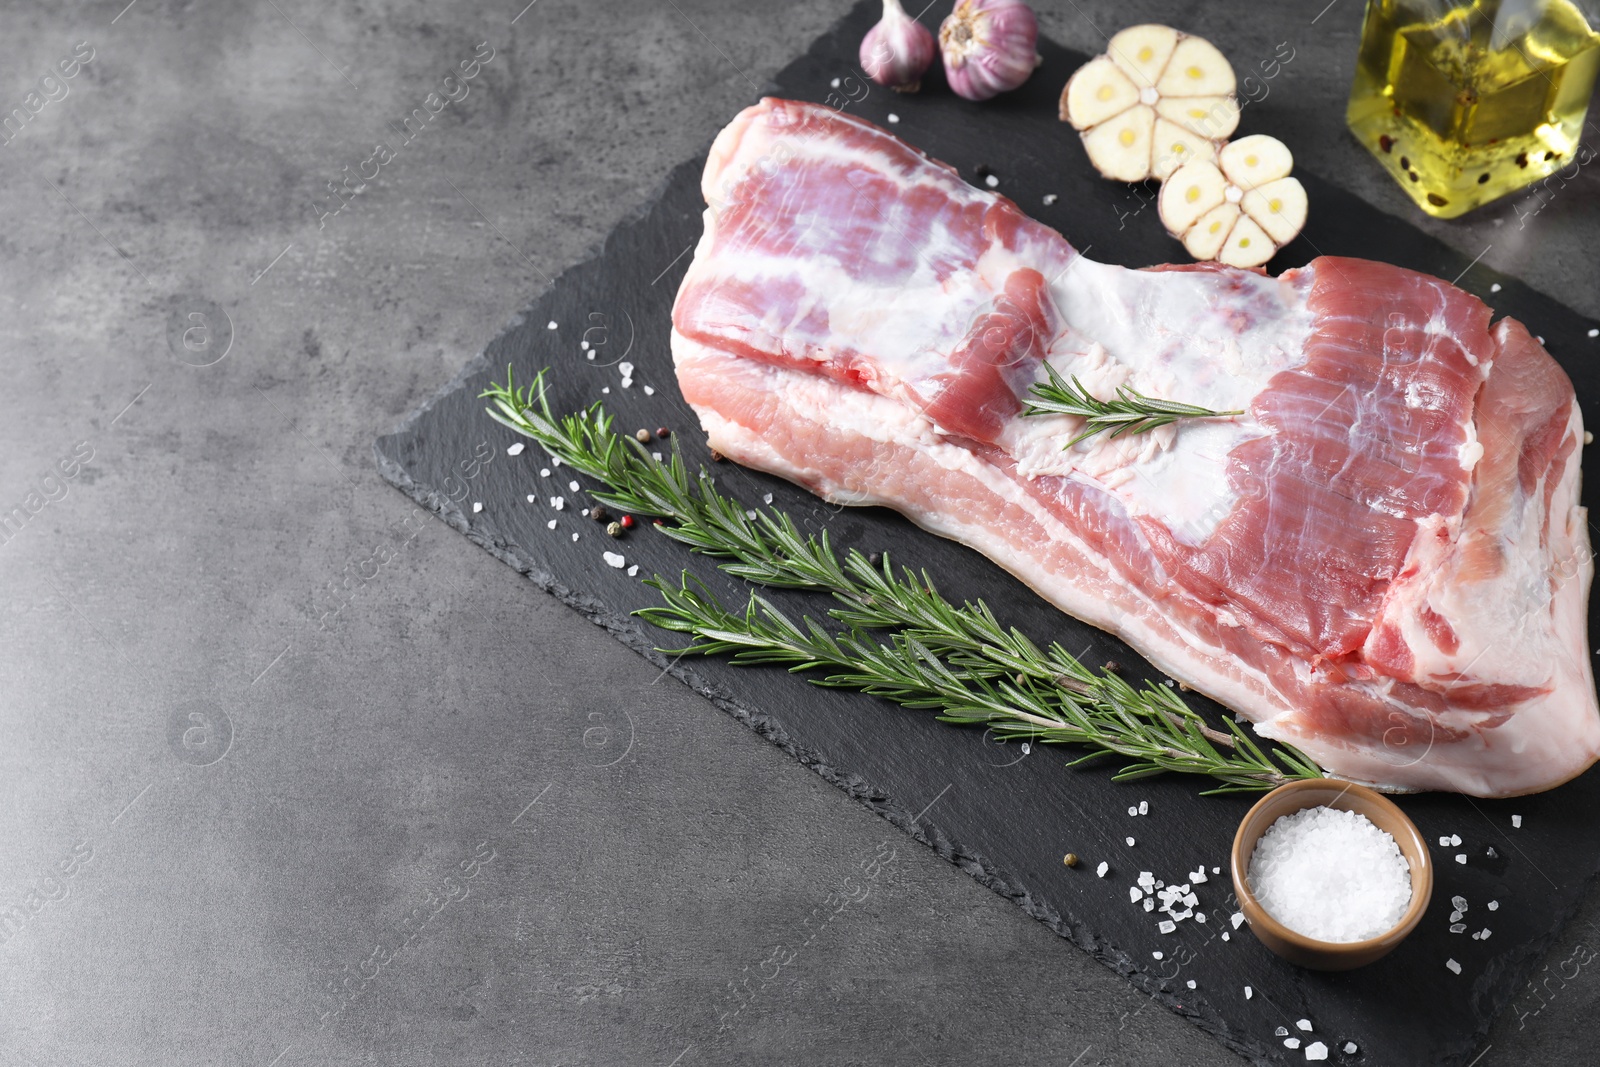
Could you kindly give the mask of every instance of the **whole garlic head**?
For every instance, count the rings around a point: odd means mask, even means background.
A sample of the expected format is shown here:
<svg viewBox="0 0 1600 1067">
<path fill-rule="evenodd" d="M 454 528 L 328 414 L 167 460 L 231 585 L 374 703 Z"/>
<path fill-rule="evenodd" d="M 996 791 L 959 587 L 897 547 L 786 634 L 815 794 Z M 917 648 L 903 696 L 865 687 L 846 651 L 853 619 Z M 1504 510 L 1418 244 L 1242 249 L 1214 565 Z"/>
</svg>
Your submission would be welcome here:
<svg viewBox="0 0 1600 1067">
<path fill-rule="evenodd" d="M 1282 142 L 1267 135 L 1251 135 L 1232 142 L 1221 149 L 1216 162 L 1200 158 L 1176 168 L 1164 181 L 1157 204 L 1160 217 L 1170 234 L 1181 241 L 1195 260 L 1213 260 L 1237 267 L 1258 267 L 1301 232 L 1307 216 L 1307 196 L 1300 182 L 1289 175 L 1293 165 L 1292 154 Z"/>
<path fill-rule="evenodd" d="M 1089 61 L 1072 76 L 1061 94 L 1060 117 L 1079 131 L 1090 159 L 1102 176 L 1131 183 L 1154 177 L 1163 180 L 1177 167 L 1194 160 L 1216 161 L 1218 149 L 1238 125 L 1239 107 L 1233 95 L 1236 84 L 1233 69 L 1221 52 L 1205 40 L 1160 24 L 1129 26 L 1110 39 L 1106 54 Z"/>
<path fill-rule="evenodd" d="M 1034 11 L 1022 0 L 957 0 L 954 10 L 941 25 L 939 41 L 948 83 L 957 94 L 969 100 L 981 101 L 1022 85 L 1042 60 L 1037 51 L 1037 23 Z"/>
</svg>

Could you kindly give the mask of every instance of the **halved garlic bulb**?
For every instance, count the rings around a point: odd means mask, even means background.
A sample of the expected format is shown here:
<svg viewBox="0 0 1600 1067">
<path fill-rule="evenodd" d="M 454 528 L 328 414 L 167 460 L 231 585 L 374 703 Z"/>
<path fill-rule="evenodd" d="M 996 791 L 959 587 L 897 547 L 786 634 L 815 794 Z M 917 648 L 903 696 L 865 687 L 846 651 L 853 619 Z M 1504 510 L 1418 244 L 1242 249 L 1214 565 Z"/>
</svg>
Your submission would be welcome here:
<svg viewBox="0 0 1600 1067">
<path fill-rule="evenodd" d="M 1102 176 L 1122 181 L 1163 180 L 1180 165 L 1199 160 L 1216 161 L 1219 147 L 1238 125 L 1239 107 L 1233 95 L 1236 77 L 1226 58 L 1209 42 L 1163 25 L 1147 24 L 1128 28 L 1111 37 L 1106 54 L 1089 61 L 1071 77 L 1060 98 L 1060 118 L 1079 130 L 1090 159 Z"/>
<path fill-rule="evenodd" d="M 1261 266 L 1302 230 L 1307 216 L 1307 196 L 1301 183 L 1291 175 L 1293 156 L 1283 143 L 1267 135 L 1251 135 L 1227 144 L 1219 150 L 1216 162 L 1200 158 L 1176 168 L 1166 179 L 1159 194 L 1158 211 L 1163 224 L 1196 260 L 1212 260 L 1243 268 Z"/>
</svg>

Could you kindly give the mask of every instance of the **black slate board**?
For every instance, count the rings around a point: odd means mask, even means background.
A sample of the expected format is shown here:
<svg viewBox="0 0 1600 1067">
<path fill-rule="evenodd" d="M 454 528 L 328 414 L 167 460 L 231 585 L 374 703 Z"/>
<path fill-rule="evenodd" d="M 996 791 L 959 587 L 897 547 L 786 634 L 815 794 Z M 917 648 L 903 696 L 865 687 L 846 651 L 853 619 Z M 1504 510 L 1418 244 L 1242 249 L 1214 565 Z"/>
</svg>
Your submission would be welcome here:
<svg viewBox="0 0 1600 1067">
<path fill-rule="evenodd" d="M 1465 1064 L 1541 959 L 1600 864 L 1600 776 L 1591 772 L 1549 794 L 1501 803 L 1430 794 L 1401 800 L 1431 842 L 1458 833 L 1461 846 L 1434 849 L 1439 875 L 1433 903 L 1420 929 L 1390 957 L 1353 975 L 1298 971 L 1270 954 L 1244 929 L 1222 941 L 1232 911 L 1226 854 L 1248 798 L 1199 798 L 1204 783 L 1173 776 L 1117 786 L 1104 765 L 1068 770 L 1064 751 L 996 744 L 990 736 L 852 694 L 820 690 L 780 671 L 733 668 L 718 659 L 672 664 L 672 673 L 1167 1005 L 1258 1063 L 1301 1063 L 1273 1032 L 1308 1017 L 1338 1064 Z M 509 459 L 515 436 L 485 417 L 478 392 L 513 363 L 521 380 L 550 365 L 558 411 L 604 399 L 623 428 L 673 426 L 691 464 L 709 461 L 697 423 L 675 388 L 667 342 L 671 303 L 701 229 L 700 156 L 675 169 L 651 203 L 617 228 L 596 258 L 568 271 L 450 384 L 375 449 L 385 479 L 664 668 L 669 660 L 651 648 L 676 641 L 628 616 L 655 599 L 641 579 L 691 565 L 733 604 L 745 592 L 673 543 L 642 528 L 617 543 L 579 513 L 585 499 L 535 446 Z M 1149 191 L 1099 181 L 1055 113 L 1059 87 L 1085 58 L 1042 40 L 1043 64 L 1025 88 L 979 107 L 952 96 L 935 71 L 915 98 L 868 86 L 854 68 L 856 45 L 879 8 L 868 0 L 776 77 L 773 94 L 828 103 L 884 125 L 977 183 L 976 167 L 992 168 L 1004 193 L 1097 259 L 1135 266 L 1184 258 L 1155 220 Z M 865 551 L 893 549 L 900 562 L 930 568 L 949 596 L 985 599 L 1035 638 L 1057 639 L 1092 663 L 1116 658 L 1131 676 L 1160 677 L 1116 640 L 1063 616 L 988 561 L 879 509 L 839 510 L 782 481 L 726 465 L 716 469 L 722 487 L 757 507 L 765 494 L 808 528 Z M 1577 359 L 1589 325 L 1567 308 L 1480 265 L 1311 174 L 1301 173 L 1312 207 L 1310 227 L 1272 265 L 1275 272 L 1323 253 L 1378 258 L 1450 279 L 1538 331 L 1571 374 L 1591 425 L 1600 405 L 1600 376 Z M 1223 869 L 1198 891 L 1211 920 L 1163 937 L 1127 892 L 1141 869 L 1178 882 L 1199 865 Z M 1451 896 L 1467 897 L 1469 928 L 1494 930 L 1485 942 L 1447 931 Z M 637 578 L 603 564 L 600 553 L 616 548 L 640 568 Z M 1293 137 L 1247 107 L 1243 130 Z M 816 599 L 778 595 L 779 604 L 796 613 L 821 609 Z M 622 389 L 617 363 L 635 364 L 633 387 Z M 1075 870 L 1061 864 L 1069 849 L 1084 858 Z M 1140 800 L 1149 800 L 1149 816 L 1126 815 Z"/>
</svg>

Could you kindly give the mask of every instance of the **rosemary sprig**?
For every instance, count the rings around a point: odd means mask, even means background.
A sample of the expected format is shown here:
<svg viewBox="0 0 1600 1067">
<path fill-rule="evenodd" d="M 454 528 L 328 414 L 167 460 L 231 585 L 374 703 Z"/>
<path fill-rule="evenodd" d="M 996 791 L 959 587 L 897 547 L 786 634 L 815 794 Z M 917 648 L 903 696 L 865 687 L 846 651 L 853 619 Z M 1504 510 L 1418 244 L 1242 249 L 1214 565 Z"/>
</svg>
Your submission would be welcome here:
<svg viewBox="0 0 1600 1067">
<path fill-rule="evenodd" d="M 1023 415 L 1069 414 L 1085 419 L 1083 429 L 1066 444 L 1069 448 L 1081 441 L 1109 430 L 1112 438 L 1127 434 L 1141 434 L 1183 418 L 1215 418 L 1243 414 L 1242 410 L 1218 411 L 1198 406 L 1151 398 L 1127 386 L 1119 386 L 1116 400 L 1102 401 L 1091 395 L 1076 376 L 1066 380 L 1050 363 L 1044 363 L 1049 381 L 1032 385 Z"/>
<path fill-rule="evenodd" d="M 636 439 L 615 432 L 612 418 L 598 402 L 584 411 L 558 417 L 550 410 L 543 371 L 526 388 L 517 388 L 508 366 L 507 383 L 484 391 L 492 418 L 534 440 L 563 463 L 605 484 L 591 494 L 603 503 L 642 515 L 672 520 L 659 530 L 700 553 L 719 558 L 719 568 L 758 585 L 828 592 L 836 603 L 826 614 L 844 629 L 837 634 L 810 617 L 795 623 L 759 594 L 753 594 L 742 616 L 729 610 L 687 571 L 676 588 L 657 577 L 648 582 L 662 593 L 664 604 L 638 612 L 649 622 L 693 638 L 684 652 L 733 655 L 733 662 L 782 664 L 795 671 L 829 670 L 815 683 L 862 690 L 910 707 L 936 709 L 945 721 L 988 724 L 999 736 L 1084 745 L 1094 749 L 1084 760 L 1113 752 L 1136 760 L 1117 775 L 1118 779 L 1172 771 L 1207 774 L 1222 782 L 1214 792 L 1258 790 L 1321 773 L 1301 752 L 1279 745 L 1270 758 L 1232 720 L 1216 731 L 1169 688 L 1148 685 L 1137 690 L 1111 672 L 1093 672 L 1055 643 L 1042 650 L 1018 630 L 1002 626 L 983 602 L 954 604 L 940 595 L 926 572 L 895 571 L 886 557 L 878 566 L 853 549 L 840 556 L 826 535 L 802 534 L 787 515 L 769 510 L 751 511 L 719 490 L 705 469 L 690 475 L 674 440 L 670 459 L 657 461 Z M 888 631 L 887 642 L 872 636 L 871 631 Z"/>
</svg>

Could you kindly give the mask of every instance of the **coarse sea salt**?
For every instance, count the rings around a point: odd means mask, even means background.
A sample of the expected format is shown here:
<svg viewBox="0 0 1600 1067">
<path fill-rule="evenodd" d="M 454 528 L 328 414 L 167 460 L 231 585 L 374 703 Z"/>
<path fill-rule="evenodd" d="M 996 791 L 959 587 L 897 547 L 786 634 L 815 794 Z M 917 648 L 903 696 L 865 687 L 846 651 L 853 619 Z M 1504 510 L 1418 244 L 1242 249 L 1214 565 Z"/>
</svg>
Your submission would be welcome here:
<svg viewBox="0 0 1600 1067">
<path fill-rule="evenodd" d="M 1376 937 L 1398 925 L 1412 899 L 1409 867 L 1393 838 L 1359 813 L 1315 806 L 1277 819 L 1259 840 L 1249 861 L 1248 885 L 1267 914 L 1297 932 L 1326 942 L 1347 943 Z"/>
</svg>

